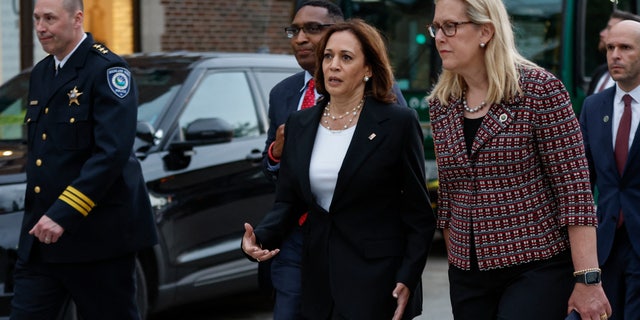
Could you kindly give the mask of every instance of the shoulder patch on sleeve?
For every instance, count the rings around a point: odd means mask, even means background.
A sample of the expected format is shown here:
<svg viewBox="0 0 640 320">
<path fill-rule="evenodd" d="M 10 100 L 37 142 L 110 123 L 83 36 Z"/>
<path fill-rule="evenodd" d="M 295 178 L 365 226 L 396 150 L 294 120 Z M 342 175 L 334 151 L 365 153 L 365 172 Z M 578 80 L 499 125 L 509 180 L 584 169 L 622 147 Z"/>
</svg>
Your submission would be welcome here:
<svg viewBox="0 0 640 320">
<path fill-rule="evenodd" d="M 125 68 L 121 67 L 112 67 L 107 70 L 107 81 L 111 90 L 117 97 L 122 98 L 126 97 L 130 91 L 131 77 L 130 71 Z"/>
</svg>

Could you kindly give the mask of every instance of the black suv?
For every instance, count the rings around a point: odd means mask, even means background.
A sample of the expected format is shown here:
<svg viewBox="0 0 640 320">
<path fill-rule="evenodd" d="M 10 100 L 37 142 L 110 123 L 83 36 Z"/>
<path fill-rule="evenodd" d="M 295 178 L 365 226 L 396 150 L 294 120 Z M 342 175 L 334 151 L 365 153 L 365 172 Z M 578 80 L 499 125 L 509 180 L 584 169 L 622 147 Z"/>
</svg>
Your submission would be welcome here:
<svg viewBox="0 0 640 320">
<path fill-rule="evenodd" d="M 184 53 L 125 55 L 139 91 L 138 132 L 134 148 L 142 166 L 155 216 L 160 244 L 138 256 L 138 300 L 143 316 L 176 305 L 257 289 L 257 265 L 248 261 L 239 250 L 243 222 L 257 223 L 272 206 L 275 188 L 264 176 L 261 170 L 261 160 L 268 127 L 268 94 L 272 87 L 282 79 L 301 70 L 292 56 L 267 54 Z M 24 206 L 26 146 L 26 132 L 23 123 L 27 97 L 29 72 L 25 71 L 0 86 L 0 316 L 7 315 L 12 294 L 12 272 Z M 73 314 L 73 303 L 70 309 L 64 316 Z"/>
</svg>

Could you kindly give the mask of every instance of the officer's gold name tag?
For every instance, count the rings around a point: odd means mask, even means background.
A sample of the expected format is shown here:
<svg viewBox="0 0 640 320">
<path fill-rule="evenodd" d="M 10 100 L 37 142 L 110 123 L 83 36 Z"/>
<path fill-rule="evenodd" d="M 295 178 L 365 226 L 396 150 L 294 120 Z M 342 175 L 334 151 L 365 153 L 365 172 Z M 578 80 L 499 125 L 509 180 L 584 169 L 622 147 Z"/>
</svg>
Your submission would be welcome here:
<svg viewBox="0 0 640 320">
<path fill-rule="evenodd" d="M 33 100 L 29 103 L 32 107 L 34 105 L 38 105 L 38 100 Z"/>
</svg>

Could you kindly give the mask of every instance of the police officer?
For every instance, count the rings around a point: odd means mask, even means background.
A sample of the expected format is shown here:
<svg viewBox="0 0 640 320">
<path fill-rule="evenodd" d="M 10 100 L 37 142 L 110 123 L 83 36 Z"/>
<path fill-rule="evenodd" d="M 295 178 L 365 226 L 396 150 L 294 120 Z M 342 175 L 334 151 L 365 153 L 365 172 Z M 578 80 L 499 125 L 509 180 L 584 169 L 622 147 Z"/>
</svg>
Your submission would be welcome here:
<svg viewBox="0 0 640 320">
<path fill-rule="evenodd" d="M 14 276 L 15 283 L 11 319 L 54 319 L 66 300 L 72 297 L 83 319 L 140 319 L 135 302 L 135 253 L 157 242 L 148 195 L 139 164 L 132 151 L 137 117 L 137 92 L 125 61 L 102 45 L 95 43 L 91 35 L 83 31 L 83 0 L 37 0 L 33 15 L 37 36 L 44 50 L 51 54 L 35 65 L 31 74 L 28 103 L 25 122 L 28 133 L 27 187 L 25 199 L 25 209 Z"/>
</svg>

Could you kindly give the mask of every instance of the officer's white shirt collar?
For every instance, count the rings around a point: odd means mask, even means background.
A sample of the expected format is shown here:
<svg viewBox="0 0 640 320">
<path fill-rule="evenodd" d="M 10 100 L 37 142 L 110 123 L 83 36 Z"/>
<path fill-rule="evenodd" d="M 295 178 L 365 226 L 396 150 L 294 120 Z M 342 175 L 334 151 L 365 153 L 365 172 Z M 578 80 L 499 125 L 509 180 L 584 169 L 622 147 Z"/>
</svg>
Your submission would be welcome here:
<svg viewBox="0 0 640 320">
<path fill-rule="evenodd" d="M 61 60 L 59 60 L 54 56 L 55 63 L 56 67 L 56 69 L 61 68 L 63 67 L 70 57 L 77 49 L 83 41 L 87 38 L 87 34 L 85 33 L 83 33 L 83 37 L 82 38 L 76 45 L 72 51 Z"/>
</svg>

